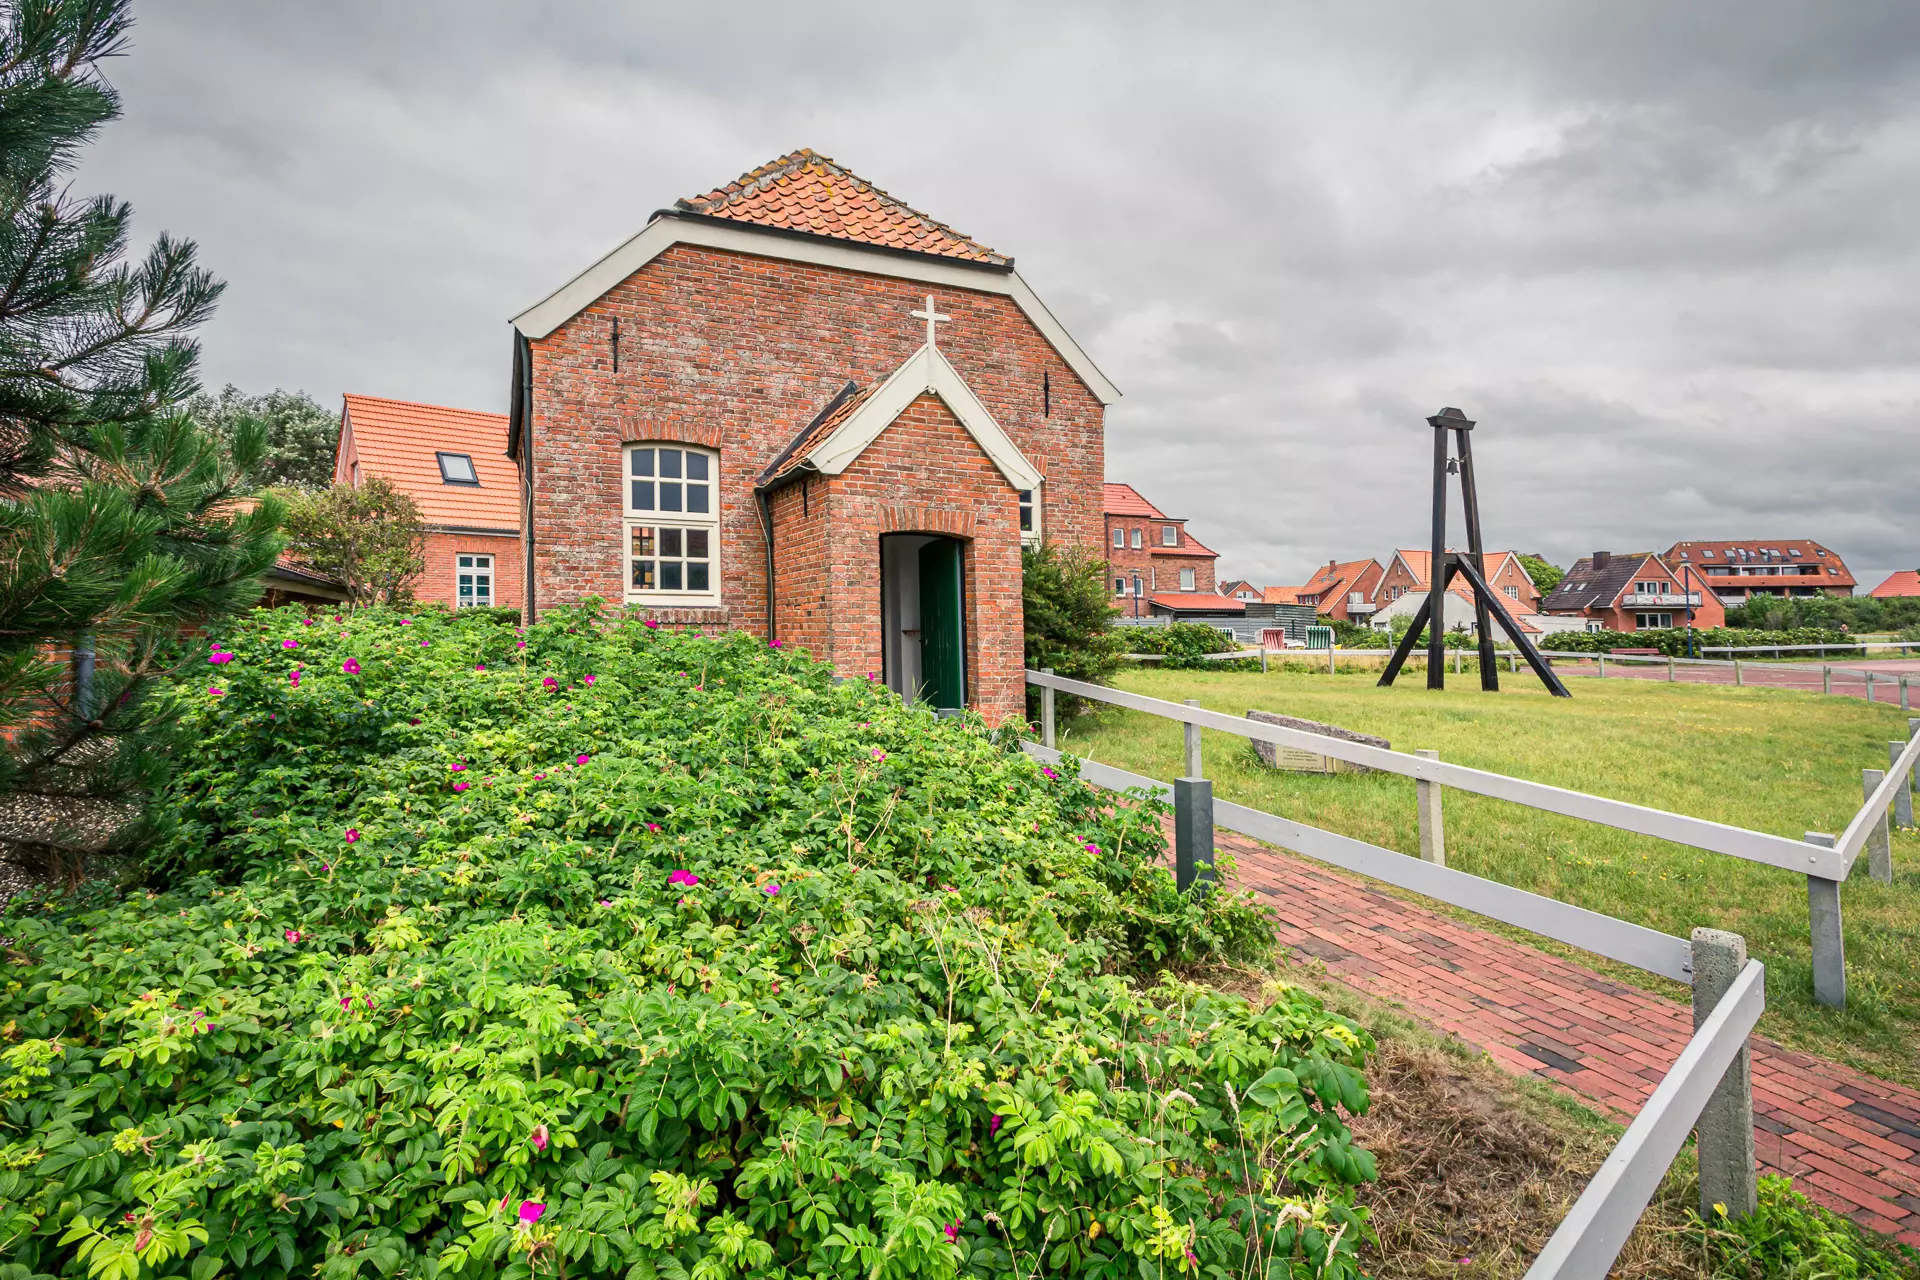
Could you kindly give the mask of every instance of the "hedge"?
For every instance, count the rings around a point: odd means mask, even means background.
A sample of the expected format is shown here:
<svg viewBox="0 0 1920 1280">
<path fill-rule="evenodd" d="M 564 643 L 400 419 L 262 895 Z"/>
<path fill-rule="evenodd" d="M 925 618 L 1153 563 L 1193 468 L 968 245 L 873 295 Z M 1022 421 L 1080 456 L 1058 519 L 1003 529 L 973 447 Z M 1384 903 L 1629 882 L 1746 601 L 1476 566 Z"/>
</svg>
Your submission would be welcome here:
<svg viewBox="0 0 1920 1280">
<path fill-rule="evenodd" d="M 1155 972 L 1163 965 L 1263 954 L 1268 926 L 1246 897 L 1179 895 L 1163 867 L 1162 805 L 1115 806 L 1067 769 L 1044 769 L 976 720 L 937 721 L 865 680 L 836 685 L 822 665 L 739 634 L 714 640 L 583 610 L 519 630 L 442 613 L 317 619 L 262 613 L 212 644 L 200 677 L 176 690 L 186 734 L 153 865 L 174 882 L 118 895 L 15 901 L 0 921 L 12 961 L 0 1003 L 0 1251 L 7 1275 L 566 1277 L 1354 1275 L 1372 1159 L 1353 1145 L 1345 1117 L 1366 1110 L 1366 1032 L 1284 987 L 1263 1007 Z"/>
<path fill-rule="evenodd" d="M 1552 651 L 1599 653 L 1618 648 L 1657 648 L 1663 653 L 1675 656 L 1687 656 L 1688 632 L 1684 627 L 1627 632 L 1607 631 L 1572 631 L 1551 633 L 1539 640 L 1539 648 Z M 1843 646 L 1857 644 L 1858 638 L 1839 631 L 1805 628 L 1783 631 L 1761 631 L 1727 628 L 1697 629 L 1692 633 L 1695 656 L 1705 647 L 1753 647 L 1811 645 Z"/>
</svg>

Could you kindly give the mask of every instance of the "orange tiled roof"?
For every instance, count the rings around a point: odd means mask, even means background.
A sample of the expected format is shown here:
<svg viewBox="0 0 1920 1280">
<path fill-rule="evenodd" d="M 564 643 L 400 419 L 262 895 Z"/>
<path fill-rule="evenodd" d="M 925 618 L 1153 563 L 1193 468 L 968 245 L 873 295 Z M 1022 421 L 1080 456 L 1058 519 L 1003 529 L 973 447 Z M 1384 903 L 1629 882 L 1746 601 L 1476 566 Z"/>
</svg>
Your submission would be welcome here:
<svg viewBox="0 0 1920 1280">
<path fill-rule="evenodd" d="M 1110 515 L 1133 516 L 1160 519 L 1165 519 L 1164 514 L 1135 490 L 1131 485 L 1123 483 L 1105 482 L 1104 487 L 1103 513 Z"/>
<path fill-rule="evenodd" d="M 710 192 L 678 201 L 675 206 L 682 211 L 861 243 L 1009 267 L 1011 260 L 899 201 L 821 154 L 802 148 L 749 171 L 733 181 Z"/>
<path fill-rule="evenodd" d="M 792 472 L 804 462 L 816 445 L 822 442 L 874 393 L 878 383 L 861 390 L 850 379 L 844 386 L 810 422 L 806 424 L 783 451 L 763 472 L 759 483 L 764 486 Z"/>
<path fill-rule="evenodd" d="M 1298 587 L 1273 586 L 1265 588 L 1263 594 L 1263 602 L 1267 604 L 1299 604 L 1298 597 L 1304 588 Z"/>
<path fill-rule="evenodd" d="M 1685 541 L 1674 544 L 1661 559 L 1669 565 L 1686 562 L 1696 565 L 1732 565 L 1737 568 L 1800 564 L 1813 565 L 1825 572 L 1801 576 L 1817 580 L 1798 585 L 1830 587 L 1855 587 L 1856 580 L 1838 555 L 1818 542 L 1803 539 Z M 1762 585 L 1778 585 L 1777 575 L 1737 574 L 1716 576 L 1715 586 L 1750 585 L 1730 580 L 1744 578 L 1767 579 Z"/>
<path fill-rule="evenodd" d="M 519 480 L 516 466 L 505 456 L 508 416 L 348 393 L 344 398 L 342 443 L 349 439 L 364 475 L 379 475 L 413 498 L 426 524 L 519 531 L 520 522 Z M 448 484 L 443 480 L 435 452 L 461 453 L 471 457 L 479 485 Z"/>
<path fill-rule="evenodd" d="M 1152 603 L 1176 610 L 1230 612 L 1245 612 L 1244 602 L 1213 593 L 1162 593 L 1150 596 Z"/>
<path fill-rule="evenodd" d="M 1920 571 L 1897 571 L 1867 594 L 1876 598 L 1920 597 Z"/>
<path fill-rule="evenodd" d="M 1405 561 L 1423 590 L 1429 582 L 1429 562 L 1431 553 L 1427 550 L 1399 549 L 1395 553 Z M 1483 552 L 1481 558 L 1481 575 L 1489 581 L 1502 563 L 1513 552 Z"/>
</svg>

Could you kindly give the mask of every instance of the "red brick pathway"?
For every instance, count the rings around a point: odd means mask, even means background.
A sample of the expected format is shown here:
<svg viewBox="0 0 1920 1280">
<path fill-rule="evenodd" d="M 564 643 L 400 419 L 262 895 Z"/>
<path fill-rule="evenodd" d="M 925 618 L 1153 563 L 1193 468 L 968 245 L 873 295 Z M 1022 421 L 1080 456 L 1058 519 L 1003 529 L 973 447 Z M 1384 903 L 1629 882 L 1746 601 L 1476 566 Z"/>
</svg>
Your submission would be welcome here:
<svg viewBox="0 0 1920 1280">
<path fill-rule="evenodd" d="M 1898 706 L 1900 702 L 1899 677 L 1907 676 L 1914 688 L 1909 690 L 1909 701 L 1919 713 L 1920 660 L 1880 659 L 1866 661 L 1849 659 L 1833 665 L 1830 688 L 1834 696 L 1867 697 L 1866 671 L 1875 674 L 1874 700 L 1880 704 Z M 1746 686 L 1819 692 L 1824 688 L 1820 664 L 1745 663 L 1741 677 Z M 1626 678 L 1650 681 L 1667 681 L 1668 671 L 1664 664 L 1610 661 L 1604 674 L 1607 679 Z M 1732 686 L 1735 677 L 1730 667 L 1677 665 L 1674 672 L 1677 682 Z M 1597 674 L 1596 662 L 1570 663 L 1566 654 L 1555 654 L 1556 666 L 1564 677 L 1591 677 Z"/>
<path fill-rule="evenodd" d="M 1692 1035 L 1689 1008 L 1608 979 L 1586 968 L 1460 923 L 1374 888 L 1366 882 L 1221 831 L 1217 843 L 1238 859 L 1238 882 L 1277 910 L 1279 941 L 1323 961 L 1334 977 L 1373 997 L 1389 999 L 1488 1053 L 1507 1070 L 1548 1080 L 1625 1123 L 1635 1115 Z M 1757 1152 L 1763 1169 L 1790 1174 L 1801 1192 L 1865 1226 L 1920 1248 L 1920 1093 L 1755 1037 L 1753 1046 Z"/>
</svg>

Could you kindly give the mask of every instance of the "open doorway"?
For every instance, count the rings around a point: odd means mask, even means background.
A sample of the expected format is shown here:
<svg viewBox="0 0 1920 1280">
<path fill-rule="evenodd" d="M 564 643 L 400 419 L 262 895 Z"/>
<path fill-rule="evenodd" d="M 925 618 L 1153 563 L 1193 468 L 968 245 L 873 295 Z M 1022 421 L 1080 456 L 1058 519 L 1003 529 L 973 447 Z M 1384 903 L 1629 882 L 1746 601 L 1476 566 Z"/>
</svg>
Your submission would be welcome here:
<svg viewBox="0 0 1920 1280">
<path fill-rule="evenodd" d="M 963 708 L 966 700 L 963 557 L 959 539 L 918 534 L 894 534 L 881 537 L 883 659 L 885 683 L 908 701 L 923 701 L 938 710 Z"/>
</svg>

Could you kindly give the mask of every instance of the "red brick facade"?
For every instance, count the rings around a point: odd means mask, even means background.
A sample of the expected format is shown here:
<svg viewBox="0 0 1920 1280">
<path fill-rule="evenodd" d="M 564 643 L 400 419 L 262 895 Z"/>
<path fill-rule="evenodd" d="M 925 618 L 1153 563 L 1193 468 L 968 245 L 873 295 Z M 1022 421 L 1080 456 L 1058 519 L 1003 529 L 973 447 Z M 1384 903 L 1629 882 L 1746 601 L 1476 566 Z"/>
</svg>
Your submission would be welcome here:
<svg viewBox="0 0 1920 1280">
<path fill-rule="evenodd" d="M 929 286 L 915 281 L 701 246 L 676 243 L 531 346 L 529 439 L 535 602 L 538 608 L 597 595 L 617 604 L 627 598 L 622 555 L 623 445 L 640 440 L 695 444 L 718 450 L 718 607 L 649 609 L 662 620 L 767 633 L 766 551 L 754 486 L 770 462 L 850 379 L 864 389 L 886 379 L 924 343 L 925 328 L 908 313 L 924 306 Z M 878 534 L 928 524 L 970 539 L 966 562 L 970 693 L 990 719 L 1020 713 L 1020 607 L 1016 493 L 949 413 L 916 402 L 842 475 L 797 481 L 772 493 L 780 637 L 806 646 L 848 677 L 878 670 Z M 1100 536 L 1104 406 L 1008 295 L 942 286 L 932 290 L 943 315 L 938 347 L 1018 449 L 1044 475 L 1040 528 L 1054 542 L 1094 549 Z M 612 368 L 614 320 L 621 334 L 618 373 Z"/>
<path fill-rule="evenodd" d="M 509 536 L 439 532 L 429 532 L 425 550 L 425 568 L 408 584 L 415 599 L 422 603 L 441 603 L 451 608 L 457 605 L 457 558 L 463 554 L 492 556 L 493 602 L 495 607 L 520 608 L 522 603 L 523 559 L 518 535 Z"/>
<path fill-rule="evenodd" d="M 1187 531 L 1185 518 L 1167 517 L 1129 485 L 1113 482 L 1105 486 L 1103 548 L 1108 564 L 1108 583 L 1117 604 L 1125 613 L 1148 616 L 1151 596 L 1172 593 L 1211 594 L 1217 591 L 1216 567 L 1218 556 Z"/>
</svg>

